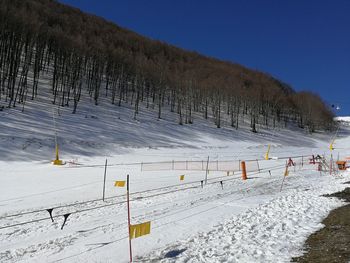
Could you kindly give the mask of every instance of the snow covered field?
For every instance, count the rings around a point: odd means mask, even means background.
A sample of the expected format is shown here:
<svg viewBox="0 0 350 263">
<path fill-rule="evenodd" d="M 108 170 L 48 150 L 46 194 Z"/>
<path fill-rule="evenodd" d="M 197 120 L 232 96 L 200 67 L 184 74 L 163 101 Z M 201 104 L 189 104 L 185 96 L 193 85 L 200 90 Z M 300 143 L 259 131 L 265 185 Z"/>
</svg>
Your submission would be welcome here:
<svg viewBox="0 0 350 263">
<path fill-rule="evenodd" d="M 39 103 L 29 102 L 23 114 L 18 108 L 0 112 L 0 262 L 128 262 L 128 246 L 127 210 L 125 200 L 125 188 L 114 188 L 114 181 L 123 180 L 130 174 L 131 224 L 151 221 L 151 234 L 132 240 L 134 260 L 147 262 L 288 262 L 292 256 L 301 255 L 303 243 L 308 235 L 322 227 L 321 220 L 333 209 L 343 204 L 337 199 L 321 197 L 325 194 L 345 189 L 344 183 L 350 180 L 349 172 L 332 175 L 327 172 L 318 172 L 316 165 L 309 164 L 310 155 L 325 155 L 328 161 L 330 157 L 329 145 L 332 134 L 307 134 L 302 131 L 260 129 L 258 134 L 252 134 L 243 122 L 239 131 L 226 127 L 219 129 L 198 117 L 193 125 L 178 126 L 175 115 L 165 114 L 163 119 L 157 121 L 156 113 L 151 110 L 141 112 L 137 120 L 132 120 L 133 110 L 126 107 L 113 111 L 116 106 L 102 101 L 98 107 L 91 104 L 81 105 L 76 115 L 72 115 L 69 110 L 61 109 L 57 121 L 60 153 L 63 160 L 78 163 L 58 167 L 49 163 L 54 157 L 54 143 L 52 119 L 52 112 L 49 105 Z M 208 183 L 201 186 L 201 181 L 205 180 L 205 170 L 176 170 L 146 171 L 143 166 L 146 162 L 201 161 L 205 164 L 209 155 L 211 162 L 250 160 L 260 159 L 258 168 L 256 161 L 247 162 L 248 180 L 243 181 L 238 168 L 233 172 L 209 170 Z M 334 145 L 333 158 L 344 158 L 350 154 L 350 132 L 345 126 L 338 134 Z M 281 189 L 286 158 L 298 155 Z M 104 166 L 106 157 L 108 161 L 106 188 L 106 200 L 102 201 Z M 270 161 L 262 160 L 269 144 L 271 144 Z M 63 214 L 71 213 L 62 231 Z M 53 208 L 53 223 L 46 209 Z M 180 182 L 179 175 L 185 175 L 185 179 Z"/>
</svg>

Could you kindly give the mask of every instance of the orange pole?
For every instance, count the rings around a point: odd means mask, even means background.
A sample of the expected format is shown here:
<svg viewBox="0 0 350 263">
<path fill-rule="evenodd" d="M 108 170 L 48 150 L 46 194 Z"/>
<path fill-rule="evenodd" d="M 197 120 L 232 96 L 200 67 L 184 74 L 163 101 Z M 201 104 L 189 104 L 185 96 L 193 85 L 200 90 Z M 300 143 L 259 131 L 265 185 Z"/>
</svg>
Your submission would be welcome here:
<svg viewBox="0 0 350 263">
<path fill-rule="evenodd" d="M 246 169 L 245 161 L 243 161 L 241 162 L 242 176 L 242 180 L 247 180 L 247 176 Z"/>
</svg>

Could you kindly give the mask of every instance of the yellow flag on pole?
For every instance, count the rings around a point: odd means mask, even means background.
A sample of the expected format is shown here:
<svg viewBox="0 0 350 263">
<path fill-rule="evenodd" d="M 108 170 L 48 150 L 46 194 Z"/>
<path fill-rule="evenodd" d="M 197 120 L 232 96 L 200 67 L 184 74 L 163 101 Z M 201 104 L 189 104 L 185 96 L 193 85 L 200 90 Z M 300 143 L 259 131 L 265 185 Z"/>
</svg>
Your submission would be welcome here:
<svg viewBox="0 0 350 263">
<path fill-rule="evenodd" d="M 268 147 L 267 151 L 265 155 L 265 160 L 269 160 L 269 154 L 271 145 L 268 145 Z"/>
<path fill-rule="evenodd" d="M 134 225 L 130 225 L 130 239 L 137 238 L 144 235 L 150 234 L 151 222 L 149 221 L 147 222 Z"/>
<path fill-rule="evenodd" d="M 117 187 L 124 187 L 125 185 L 125 181 L 115 181 L 115 182 L 114 186 Z"/>
<path fill-rule="evenodd" d="M 183 181 L 185 176 L 186 175 L 180 175 L 180 180 Z"/>
</svg>

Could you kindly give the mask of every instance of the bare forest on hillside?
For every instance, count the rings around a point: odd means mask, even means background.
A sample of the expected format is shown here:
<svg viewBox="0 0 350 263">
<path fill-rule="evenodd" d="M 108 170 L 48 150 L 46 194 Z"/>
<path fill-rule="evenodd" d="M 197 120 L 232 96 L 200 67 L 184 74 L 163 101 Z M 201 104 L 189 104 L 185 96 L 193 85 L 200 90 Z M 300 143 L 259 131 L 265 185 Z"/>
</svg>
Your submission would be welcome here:
<svg viewBox="0 0 350 263">
<path fill-rule="evenodd" d="M 157 118 L 162 118 L 163 110 L 169 110 L 177 114 L 179 124 L 192 124 L 194 113 L 213 120 L 218 128 L 222 125 L 222 114 L 228 114 L 231 127 L 239 128 L 239 118 L 250 118 L 252 132 L 256 132 L 256 124 L 275 127 L 279 122 L 284 125 L 291 121 L 295 122 L 301 127 L 313 132 L 317 129 L 331 129 L 333 125 L 333 114 L 318 95 L 307 92 L 296 92 L 286 84 L 262 72 L 251 70 L 239 65 L 203 56 L 194 52 L 189 52 L 162 42 L 148 39 L 95 16 L 84 14 L 80 10 L 49 0 L 0 0 L 0 109 L 21 106 L 24 111 L 26 101 L 36 99 L 42 87 L 38 82 L 44 77 L 50 79 L 51 96 L 48 100 L 63 107 L 71 107 L 74 114 L 79 109 L 78 105 L 84 88 L 97 106 L 101 96 L 106 96 L 111 103 L 120 106 L 126 103 L 134 107 L 134 119 L 143 108 L 156 108 Z"/>
</svg>

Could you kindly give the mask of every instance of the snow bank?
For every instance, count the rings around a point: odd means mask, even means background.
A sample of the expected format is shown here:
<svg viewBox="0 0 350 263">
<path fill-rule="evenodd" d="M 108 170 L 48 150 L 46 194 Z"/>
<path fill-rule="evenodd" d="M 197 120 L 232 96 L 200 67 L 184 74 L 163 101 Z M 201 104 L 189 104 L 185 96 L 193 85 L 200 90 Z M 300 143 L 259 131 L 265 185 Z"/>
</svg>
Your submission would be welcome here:
<svg viewBox="0 0 350 263">
<path fill-rule="evenodd" d="M 333 118 L 337 121 L 348 122 L 350 122 L 350 117 L 348 116 L 340 116 Z"/>
<path fill-rule="evenodd" d="M 329 198 L 323 197 L 320 195 L 341 190 L 345 187 L 340 185 L 334 181 L 331 185 L 325 185 L 319 186 L 313 189 L 292 190 L 286 195 L 280 196 L 254 209 L 251 209 L 215 227 L 212 231 L 194 236 L 159 251 L 155 251 L 148 256 L 139 259 L 144 262 L 263 262 L 289 262 L 292 256 L 300 255 L 302 246 L 307 237 L 312 233 L 323 227 L 320 223 L 332 209 L 342 206 L 343 202 L 335 198 Z"/>
</svg>

